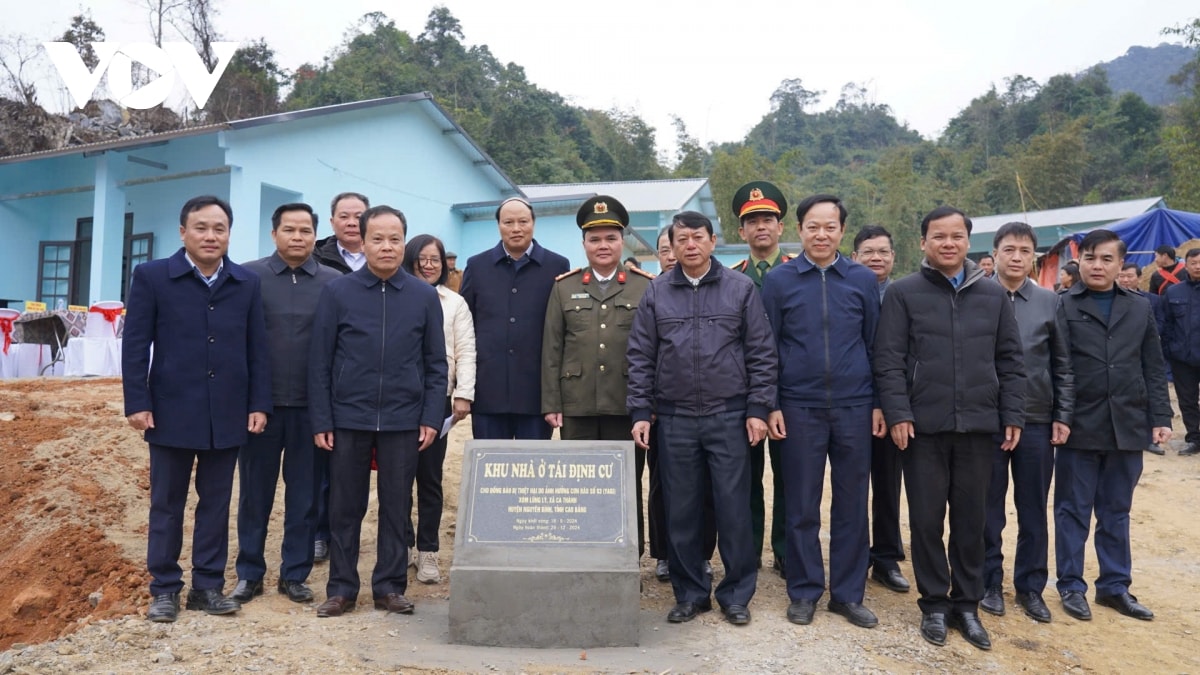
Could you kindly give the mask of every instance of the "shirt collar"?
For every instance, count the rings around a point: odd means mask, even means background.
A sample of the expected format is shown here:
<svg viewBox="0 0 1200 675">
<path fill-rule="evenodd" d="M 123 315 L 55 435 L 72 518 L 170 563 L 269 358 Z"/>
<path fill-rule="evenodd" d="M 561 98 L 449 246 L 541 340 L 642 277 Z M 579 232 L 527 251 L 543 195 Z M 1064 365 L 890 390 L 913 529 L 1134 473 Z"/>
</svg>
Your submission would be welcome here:
<svg viewBox="0 0 1200 675">
<path fill-rule="evenodd" d="M 185 249 L 184 254 L 185 258 L 195 272 L 205 283 L 211 287 L 223 270 L 224 266 L 224 257 L 220 262 L 216 271 L 210 276 L 205 276 L 199 269 Z"/>
</svg>

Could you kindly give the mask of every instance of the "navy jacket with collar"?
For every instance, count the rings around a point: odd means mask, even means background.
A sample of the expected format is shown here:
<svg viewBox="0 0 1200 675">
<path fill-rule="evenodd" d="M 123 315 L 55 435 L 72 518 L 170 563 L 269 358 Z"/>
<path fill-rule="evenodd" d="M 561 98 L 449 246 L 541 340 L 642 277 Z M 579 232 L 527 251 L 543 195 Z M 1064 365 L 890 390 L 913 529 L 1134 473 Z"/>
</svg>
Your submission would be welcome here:
<svg viewBox="0 0 1200 675">
<path fill-rule="evenodd" d="M 541 246 L 534 239 L 527 253 L 529 259 L 517 270 L 501 243 L 469 259 L 460 292 L 472 314 L 475 328 L 477 357 L 475 398 L 471 410 L 476 413 L 541 415 L 541 378 L 542 340 L 547 304 L 557 276 L 569 271 L 569 260 Z"/>
<path fill-rule="evenodd" d="M 193 450 L 237 448 L 246 443 L 248 418 L 251 412 L 272 413 L 271 376 L 259 277 L 225 258 L 221 272 L 211 288 L 197 276 L 181 248 L 170 257 L 142 263 L 135 268 L 128 299 L 122 349 L 122 370 L 126 415 L 151 410 L 155 426 L 144 433 L 147 443 Z"/>
<path fill-rule="evenodd" d="M 400 270 L 385 282 L 365 267 L 327 283 L 322 290 L 312 328 L 308 400 L 314 434 L 340 429 L 371 431 L 412 431 L 423 425 L 440 430 L 443 422 L 448 372 L 441 304 L 434 287 Z"/>
<path fill-rule="evenodd" d="M 1169 286 L 1163 294 L 1161 306 L 1164 320 L 1161 325 L 1163 333 L 1163 348 L 1166 356 L 1171 359 L 1195 366 L 1200 365 L 1200 281 L 1194 281 L 1189 278 L 1178 284 Z"/>
</svg>

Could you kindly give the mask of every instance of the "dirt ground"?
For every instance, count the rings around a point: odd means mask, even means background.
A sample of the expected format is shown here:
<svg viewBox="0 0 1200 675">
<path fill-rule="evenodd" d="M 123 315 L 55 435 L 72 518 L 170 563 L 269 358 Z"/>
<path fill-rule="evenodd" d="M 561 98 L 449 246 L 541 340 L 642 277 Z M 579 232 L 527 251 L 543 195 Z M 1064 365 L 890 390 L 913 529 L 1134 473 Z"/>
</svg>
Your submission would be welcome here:
<svg viewBox="0 0 1200 675">
<path fill-rule="evenodd" d="M 454 428 L 446 469 L 446 506 L 441 549 L 443 582 L 431 586 L 410 581 L 409 595 L 418 605 L 414 616 L 395 616 L 365 608 L 338 619 L 316 619 L 313 605 L 296 605 L 274 591 L 275 574 L 267 576 L 268 591 L 231 618 L 184 611 L 175 625 L 145 622 L 148 579 L 144 567 L 148 490 L 146 445 L 123 423 L 120 384 L 114 380 L 39 380 L 0 382 L 0 651 L 0 673 L 107 672 L 680 672 L 918 672 L 978 670 L 1000 672 L 1200 672 L 1198 592 L 1200 588 L 1200 532 L 1194 508 L 1200 489 L 1200 457 L 1178 457 L 1175 441 L 1165 457 L 1147 455 L 1132 514 L 1134 593 L 1158 615 L 1154 622 L 1139 622 L 1093 605 L 1094 621 L 1078 623 L 1064 614 L 1051 585 L 1046 596 L 1055 621 L 1041 625 L 1022 616 L 1007 587 L 1008 616 L 982 616 L 995 648 L 981 653 L 953 633 L 944 648 L 931 647 L 919 638 L 916 593 L 897 594 L 868 582 L 866 604 L 880 616 L 879 628 L 864 631 L 823 610 L 807 628 L 785 622 L 786 591 L 765 553 L 750 627 L 732 627 L 715 612 L 683 626 L 667 624 L 664 616 L 673 603 L 670 587 L 653 579 L 653 560 L 642 561 L 641 645 L 617 649 L 488 649 L 448 644 L 447 615 L 462 443 L 469 438 L 469 423 Z M 375 556 L 375 505 L 365 523 L 361 568 L 367 579 Z M 268 542 L 268 567 L 278 565 L 282 489 Z M 232 522 L 227 591 L 235 584 L 236 530 Z M 1005 545 L 1009 571 L 1015 539 L 1015 513 L 1011 508 Z M 322 601 L 327 566 L 321 565 L 309 580 Z M 1094 552 L 1088 552 L 1088 577 L 1096 575 Z M 182 555 L 187 576 L 190 532 Z M 901 569 L 913 580 L 908 562 Z"/>
</svg>

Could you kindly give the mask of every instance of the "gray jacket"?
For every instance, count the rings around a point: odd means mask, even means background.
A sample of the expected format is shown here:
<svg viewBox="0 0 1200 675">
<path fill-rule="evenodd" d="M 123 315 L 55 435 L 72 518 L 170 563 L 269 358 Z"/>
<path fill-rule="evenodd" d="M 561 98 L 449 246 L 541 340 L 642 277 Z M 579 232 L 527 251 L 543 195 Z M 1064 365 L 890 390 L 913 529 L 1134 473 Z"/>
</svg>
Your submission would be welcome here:
<svg viewBox="0 0 1200 675">
<path fill-rule="evenodd" d="M 311 255 L 299 268 L 293 269 L 276 252 L 261 259 L 246 263 L 242 266 L 260 277 L 262 297 L 271 363 L 271 390 L 274 406 L 304 407 L 308 405 L 307 384 L 311 330 L 318 299 L 325 284 L 342 276 L 338 271 L 319 264 Z"/>
<path fill-rule="evenodd" d="M 700 417 L 725 412 L 746 411 L 746 416 L 765 420 L 776 404 L 778 364 L 775 342 L 760 296 L 753 282 L 746 275 L 727 269 L 714 258 L 709 271 L 694 288 L 679 266 L 651 282 L 634 316 L 628 343 L 627 358 L 629 372 L 627 406 L 633 421 L 649 421 L 653 413 Z"/>
<path fill-rule="evenodd" d="M 1026 423 L 1046 424 L 1056 421 L 1071 426 L 1075 397 L 1074 381 L 1066 325 L 1057 311 L 1059 296 L 1054 292 L 1039 286 L 1027 278 L 1023 285 L 1015 292 L 1006 291 L 1015 313 L 1020 333 L 1026 376 L 1026 388 L 1025 399 Z"/>
</svg>

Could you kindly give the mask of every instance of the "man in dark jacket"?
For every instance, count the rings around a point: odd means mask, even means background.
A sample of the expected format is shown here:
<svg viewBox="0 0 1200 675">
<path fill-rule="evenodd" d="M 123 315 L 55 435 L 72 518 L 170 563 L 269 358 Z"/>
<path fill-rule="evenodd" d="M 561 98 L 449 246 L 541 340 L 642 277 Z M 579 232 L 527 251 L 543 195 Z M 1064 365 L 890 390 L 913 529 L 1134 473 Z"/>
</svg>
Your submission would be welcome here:
<svg viewBox="0 0 1200 675">
<path fill-rule="evenodd" d="M 1147 300 L 1115 285 L 1126 251 L 1125 244 L 1110 230 L 1093 230 L 1079 243 L 1082 281 L 1061 297 L 1059 311 L 1066 323 L 1076 385 L 1076 399 L 1073 428 L 1068 442 L 1057 450 L 1054 504 L 1058 587 L 1065 612 L 1077 619 L 1089 621 L 1092 615 L 1085 596 L 1084 551 L 1094 513 L 1096 520 L 1095 545 L 1100 574 L 1096 582 L 1096 602 L 1138 619 L 1151 620 L 1154 614 L 1129 593 L 1132 570 L 1129 531 L 1129 516 L 1133 493 L 1142 471 L 1146 442 L 1165 443 L 1170 439 L 1172 414 L 1167 391 L 1163 357 L 1152 311 Z"/>
<path fill-rule="evenodd" d="M 1169 362 L 1178 404 L 1186 434 L 1186 446 L 1178 452 L 1180 456 L 1190 456 L 1200 452 L 1200 248 L 1192 248 L 1185 254 L 1186 280 L 1182 283 L 1171 285 L 1166 289 L 1163 307 L 1165 319 L 1163 342 L 1165 354 Z"/>
<path fill-rule="evenodd" d="M 192 584 L 185 607 L 219 615 L 238 611 L 241 604 L 222 595 L 228 548 L 228 522 L 233 476 L 239 449 L 247 440 L 247 433 L 262 433 L 272 409 L 270 365 L 259 278 L 226 258 L 232 220 L 230 205 L 214 195 L 189 199 L 180 212 L 180 232 L 184 247 L 170 257 L 144 263 L 134 268 L 121 351 L 126 419 L 135 430 L 144 431 L 150 454 L 150 505 L 147 556 L 152 601 L 146 618 L 156 622 L 175 622 L 183 583 L 180 565 L 186 500 L 195 465 L 196 504 L 192 548 Z"/>
<path fill-rule="evenodd" d="M 556 277 L 570 270 L 567 258 L 542 247 L 534 238 L 535 215 L 532 206 L 524 199 L 516 197 L 503 201 L 496 213 L 501 239 L 494 248 L 471 257 L 463 276 L 461 294 L 472 313 L 476 332 L 477 364 L 476 396 L 472 409 L 472 431 L 475 439 L 549 439 L 553 431 L 541 414 L 541 382 L 542 336 L 547 304 Z"/>
<path fill-rule="evenodd" d="M 804 254 L 772 272 L 763 282 L 763 302 L 774 333 L 781 366 L 779 377 L 779 409 L 771 413 L 768 428 L 780 448 L 784 489 L 788 494 L 786 520 L 786 579 L 791 604 L 787 611 L 788 620 L 805 626 L 813 620 L 815 605 L 826 589 L 820 538 L 822 494 L 826 462 L 830 463 L 832 492 L 830 535 L 829 609 L 858 626 L 871 629 L 879 621 L 863 604 L 869 555 L 867 506 L 872 433 L 881 437 L 886 431 L 881 411 L 877 408 L 871 370 L 871 350 L 880 311 L 878 285 L 874 272 L 838 254 L 848 212 L 838 197 L 821 193 L 802 200 L 795 211 Z"/>
<path fill-rule="evenodd" d="M 335 196 L 331 202 L 331 216 L 330 221 L 333 231 L 332 235 L 316 243 L 313 255 L 320 264 L 328 266 L 344 274 L 359 270 L 365 263 L 365 255 L 363 251 L 363 241 L 359 226 L 360 215 L 370 206 L 369 200 L 365 195 L 354 192 L 344 192 Z"/>
<path fill-rule="evenodd" d="M 921 242 L 925 257 L 919 271 L 892 283 L 885 297 L 875 343 L 874 368 L 882 408 L 893 439 L 902 452 L 909 507 L 913 563 L 923 615 L 920 631 L 925 640 L 939 646 L 945 643 L 947 624 L 958 628 L 966 640 L 982 649 L 990 649 L 990 638 L 978 618 L 977 605 L 983 594 L 984 530 L 987 486 L 992 468 L 992 434 L 1003 433 L 1002 449 L 1011 450 L 1020 440 L 1024 416 L 1025 377 L 1019 331 L 1011 304 L 998 284 L 986 279 L 978 266 L 967 259 L 971 222 L 962 211 L 944 205 L 927 214 L 921 223 Z M 942 533 L 948 502 L 950 510 L 949 567 Z"/>
<path fill-rule="evenodd" d="M 263 433 L 252 437 L 239 453 L 238 553 L 236 567 L 239 582 L 230 597 L 244 604 L 263 592 L 266 569 L 265 544 L 281 464 L 285 486 L 285 505 L 278 590 L 295 602 L 310 602 L 314 595 L 305 583 L 313 566 L 313 532 L 316 517 L 315 450 L 308 408 L 307 383 L 312 321 L 322 287 L 341 276 L 336 270 L 318 264 L 312 257 L 318 219 L 309 204 L 295 203 L 279 206 L 271 216 L 271 235 L 277 250 L 268 257 L 246 263 L 244 267 L 259 276 L 271 357 L 273 413 Z"/>
<path fill-rule="evenodd" d="M 1029 224 L 1014 222 L 1003 225 L 994 236 L 995 279 L 1001 284 L 1014 310 L 1020 331 L 1026 375 L 1025 424 L 1019 444 L 1010 450 L 1001 449 L 1002 438 L 997 435 L 987 505 L 985 581 L 986 590 L 979 607 L 997 616 L 1004 615 L 1002 533 L 1005 526 L 1010 467 L 1018 522 L 1017 542 L 1013 578 L 1016 600 L 1026 615 L 1041 623 L 1052 620 L 1042 596 L 1048 577 L 1048 549 L 1047 502 L 1053 470 L 1054 447 L 1065 443 L 1070 433 L 1071 416 L 1074 406 L 1074 386 L 1066 328 L 1057 315 L 1058 295 L 1030 280 L 1037 249 L 1037 238 Z"/>
<path fill-rule="evenodd" d="M 358 558 L 362 517 L 366 511 L 373 453 L 378 467 L 379 531 L 376 566 L 371 581 L 375 607 L 396 613 L 412 613 L 414 604 L 406 598 L 408 553 L 403 529 L 411 511 L 411 498 L 419 451 L 431 445 L 441 427 L 448 375 L 441 305 L 434 287 L 402 271 L 405 225 L 403 214 L 389 206 L 376 206 L 364 212 L 359 223 L 367 258 L 364 268 L 328 283 L 321 294 L 313 326 L 309 388 L 310 410 L 317 447 L 330 452 L 330 515 L 332 541 L 326 601 L 316 609 L 319 617 L 336 617 L 355 608 L 359 589 Z"/>
<path fill-rule="evenodd" d="M 1174 247 L 1165 244 L 1155 248 L 1155 262 L 1158 268 L 1151 276 L 1149 287 L 1151 294 L 1164 295 L 1167 288 L 1182 282 L 1184 277 L 1185 265 L 1176 259 L 1176 251 Z"/>
<path fill-rule="evenodd" d="M 711 576 L 705 574 L 702 538 L 704 488 L 712 490 L 720 552 L 726 574 L 714 593 L 727 619 L 737 626 L 751 622 L 748 607 L 756 586 L 758 556 L 753 550 L 750 522 L 750 467 L 747 442 L 754 444 L 766 436 L 766 418 L 775 405 L 778 363 L 771 331 L 757 290 L 746 276 L 723 267 L 711 257 L 716 241 L 711 221 L 702 214 L 688 211 L 676 215 L 669 234 L 679 265 L 652 281 L 634 318 L 628 345 L 629 384 L 627 406 L 634 422 L 632 433 L 638 446 L 648 447 L 652 416 L 657 414 L 659 430 L 659 465 L 667 509 L 670 577 L 677 603 L 667 616 L 669 622 L 685 622 L 710 609 Z"/>
</svg>

